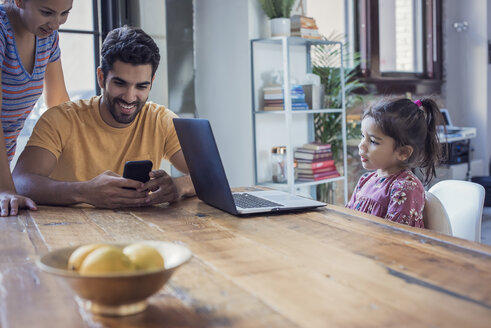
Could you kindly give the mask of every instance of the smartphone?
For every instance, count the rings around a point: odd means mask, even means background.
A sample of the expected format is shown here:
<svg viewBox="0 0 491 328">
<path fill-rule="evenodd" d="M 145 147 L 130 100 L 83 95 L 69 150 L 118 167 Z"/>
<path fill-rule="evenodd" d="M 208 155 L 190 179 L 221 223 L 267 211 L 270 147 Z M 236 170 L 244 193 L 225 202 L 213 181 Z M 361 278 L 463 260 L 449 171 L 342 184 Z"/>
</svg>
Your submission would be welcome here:
<svg viewBox="0 0 491 328">
<path fill-rule="evenodd" d="M 143 160 L 139 161 L 127 161 L 124 166 L 123 177 L 126 178 L 136 180 L 144 183 L 149 180 L 149 173 L 152 169 L 153 163 L 149 160 Z M 133 188 L 128 188 L 124 187 L 127 189 L 135 189 Z"/>
</svg>

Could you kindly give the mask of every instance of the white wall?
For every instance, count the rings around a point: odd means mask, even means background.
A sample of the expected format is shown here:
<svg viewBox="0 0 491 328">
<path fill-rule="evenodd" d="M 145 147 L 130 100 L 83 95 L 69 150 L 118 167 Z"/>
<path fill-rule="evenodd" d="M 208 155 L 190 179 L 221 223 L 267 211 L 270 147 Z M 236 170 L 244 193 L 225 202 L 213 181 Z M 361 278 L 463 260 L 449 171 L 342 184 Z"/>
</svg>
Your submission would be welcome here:
<svg viewBox="0 0 491 328">
<path fill-rule="evenodd" d="M 196 96 L 197 116 L 210 120 L 226 172 L 231 186 L 243 186 L 250 185 L 253 181 L 251 99 L 250 72 L 250 47 L 249 20 L 255 16 L 249 13 L 249 8 L 256 8 L 248 5 L 250 0 L 197 0 L 195 5 Z"/>
<path fill-rule="evenodd" d="M 306 10 L 306 16 L 313 17 L 316 21 L 320 33 L 328 37 L 332 35 L 332 34 L 337 35 L 345 32 L 345 13 L 344 11 L 345 1 L 335 0 L 307 0 L 305 8 Z"/>
<path fill-rule="evenodd" d="M 488 171 L 491 151 L 491 124 L 489 98 L 490 93 L 489 78 L 489 69 L 487 49 L 488 38 L 488 10 L 488 0 L 470 0 L 466 1 L 454 0 L 444 0 L 443 30 L 444 52 L 444 79 L 443 94 L 446 106 L 450 111 L 454 125 L 461 126 L 472 126 L 477 128 L 477 138 L 472 141 L 475 150 L 473 159 L 483 159 L 485 164 L 485 170 L 484 174 L 489 175 Z M 468 21 L 469 25 L 467 31 L 457 32 L 453 26 L 454 22 Z"/>
</svg>

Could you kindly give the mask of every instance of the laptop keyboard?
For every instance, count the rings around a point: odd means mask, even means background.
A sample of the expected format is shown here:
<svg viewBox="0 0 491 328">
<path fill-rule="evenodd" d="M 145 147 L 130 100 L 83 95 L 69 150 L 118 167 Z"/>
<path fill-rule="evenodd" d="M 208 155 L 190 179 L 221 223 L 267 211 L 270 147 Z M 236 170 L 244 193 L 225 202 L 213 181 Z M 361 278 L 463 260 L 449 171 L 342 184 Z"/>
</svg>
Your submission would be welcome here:
<svg viewBox="0 0 491 328">
<path fill-rule="evenodd" d="M 284 206 L 282 205 L 262 198 L 257 197 L 247 193 L 237 193 L 239 194 L 234 193 L 233 195 L 236 206 L 242 208 L 252 208 L 269 207 L 273 207 Z"/>
</svg>

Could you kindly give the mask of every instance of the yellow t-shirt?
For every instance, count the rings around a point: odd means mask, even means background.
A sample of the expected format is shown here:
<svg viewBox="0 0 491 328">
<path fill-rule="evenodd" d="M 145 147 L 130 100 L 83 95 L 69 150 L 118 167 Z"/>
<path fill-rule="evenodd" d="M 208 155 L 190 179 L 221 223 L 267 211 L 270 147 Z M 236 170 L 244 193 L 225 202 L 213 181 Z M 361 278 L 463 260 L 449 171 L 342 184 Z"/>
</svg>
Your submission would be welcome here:
<svg viewBox="0 0 491 328">
<path fill-rule="evenodd" d="M 35 127 L 26 147 L 35 146 L 43 148 L 54 154 L 58 160 L 55 168 L 49 177 L 61 181 L 87 181 L 107 170 L 122 175 L 125 162 L 132 160 L 152 160 L 154 169 L 159 168 L 162 158 L 169 160 L 181 148 L 172 121 L 177 115 L 164 107 L 151 102 L 147 102 L 135 119 L 128 127 L 116 128 L 107 125 L 100 116 L 99 107 L 100 95 L 87 100 L 81 100 L 67 103 L 51 108 L 41 116 Z"/>
</svg>

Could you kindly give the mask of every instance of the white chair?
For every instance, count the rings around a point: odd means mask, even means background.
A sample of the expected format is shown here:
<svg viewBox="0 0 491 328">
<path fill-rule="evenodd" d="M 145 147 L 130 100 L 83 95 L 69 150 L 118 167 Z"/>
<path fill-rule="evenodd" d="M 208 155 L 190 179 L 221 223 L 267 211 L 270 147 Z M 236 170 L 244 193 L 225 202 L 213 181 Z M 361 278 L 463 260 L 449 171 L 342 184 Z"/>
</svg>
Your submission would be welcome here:
<svg viewBox="0 0 491 328">
<path fill-rule="evenodd" d="M 477 242 L 481 241 L 481 224 L 485 193 L 483 186 L 472 182 L 456 180 L 442 180 L 429 189 L 429 193 L 433 194 L 442 204 L 448 216 L 453 236 Z"/>
<path fill-rule="evenodd" d="M 450 221 L 446 211 L 439 199 L 436 196 L 429 192 L 425 192 L 425 204 L 423 214 L 424 227 L 428 229 L 452 236 L 452 231 Z"/>
</svg>

